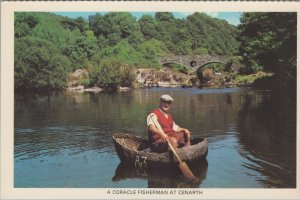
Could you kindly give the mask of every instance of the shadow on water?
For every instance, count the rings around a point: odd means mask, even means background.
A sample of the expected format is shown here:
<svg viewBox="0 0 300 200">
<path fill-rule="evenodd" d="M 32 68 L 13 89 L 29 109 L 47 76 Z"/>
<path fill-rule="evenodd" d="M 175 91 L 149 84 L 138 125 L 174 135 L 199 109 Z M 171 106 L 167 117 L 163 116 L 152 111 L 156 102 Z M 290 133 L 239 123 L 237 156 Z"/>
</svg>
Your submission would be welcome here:
<svg viewBox="0 0 300 200">
<path fill-rule="evenodd" d="M 192 171 L 196 177 L 200 180 L 198 183 L 192 183 L 187 180 L 182 174 L 178 167 L 171 170 L 170 169 L 150 170 L 134 168 L 129 168 L 121 162 L 115 170 L 115 175 L 113 176 L 112 181 L 122 181 L 128 179 L 133 179 L 137 178 L 142 179 L 146 179 L 148 182 L 148 188 L 199 188 L 201 184 L 206 178 L 208 166 L 208 163 L 206 159 L 199 161 L 199 163 L 189 166 Z"/>
<path fill-rule="evenodd" d="M 259 178 L 259 182 L 265 187 L 296 188 L 296 98 L 287 93 L 285 95 L 272 92 L 262 93 L 259 95 L 246 95 L 244 105 L 239 114 L 238 126 L 237 128 L 240 133 L 238 136 L 243 148 L 239 153 L 250 162 L 246 163 L 243 163 L 244 167 L 261 173 L 266 178 Z"/>
</svg>

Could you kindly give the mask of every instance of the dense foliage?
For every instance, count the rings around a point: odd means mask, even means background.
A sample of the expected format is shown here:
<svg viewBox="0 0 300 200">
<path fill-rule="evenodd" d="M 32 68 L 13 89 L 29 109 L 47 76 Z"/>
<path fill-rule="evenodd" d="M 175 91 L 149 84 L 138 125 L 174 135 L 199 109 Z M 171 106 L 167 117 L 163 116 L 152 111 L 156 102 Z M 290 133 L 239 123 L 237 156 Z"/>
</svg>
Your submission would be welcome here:
<svg viewBox="0 0 300 200">
<path fill-rule="evenodd" d="M 91 78 L 93 82 L 103 87 L 115 88 L 120 85 L 124 86 L 131 87 L 133 82 L 135 78 L 135 75 L 128 65 L 124 65 L 120 60 L 116 59 L 109 59 L 104 62 L 100 68 L 93 68 L 91 72 Z"/>
<path fill-rule="evenodd" d="M 56 47 L 51 42 L 41 39 L 29 37 L 25 37 L 16 41 L 15 48 L 15 85 L 16 89 L 34 89 L 39 90 L 44 88 L 51 89 L 58 89 L 64 86 L 67 78 L 67 74 L 70 70 L 70 63 L 67 57 L 63 56 L 58 52 Z"/>
<path fill-rule="evenodd" d="M 66 86 L 68 75 L 75 70 L 85 68 L 89 73 L 89 77 L 83 81 L 86 85 L 130 86 L 133 80 L 132 70 L 137 67 L 160 67 L 158 60 L 160 56 L 172 54 L 183 55 L 198 55 L 207 54 L 232 55 L 231 59 L 226 63 L 225 68 L 228 72 L 236 71 L 240 66 L 239 73 L 248 74 L 262 70 L 274 73 L 278 78 L 279 82 L 289 85 L 296 83 L 296 47 L 297 21 L 296 13 L 244 13 L 241 19 L 241 24 L 237 27 L 230 25 L 224 20 L 212 18 L 202 13 L 195 13 L 184 19 L 176 19 L 172 13 L 164 12 L 157 13 L 153 16 L 145 15 L 138 20 L 129 13 L 123 12 L 91 15 L 88 20 L 82 18 L 72 19 L 49 13 L 28 12 L 16 12 L 15 17 L 15 89 L 57 89 Z M 181 66 L 174 66 L 177 70 L 185 73 L 186 69 Z M 216 71 L 224 68 L 224 66 L 213 66 Z"/>
<path fill-rule="evenodd" d="M 236 28 L 225 21 L 212 18 L 204 14 L 196 13 L 185 19 L 176 19 L 172 13 L 156 13 L 155 16 L 145 15 L 138 20 L 129 13 L 124 12 L 92 15 L 86 20 L 82 18 L 72 19 L 49 13 L 17 12 L 15 16 L 15 85 L 17 89 L 28 89 L 45 88 L 50 89 L 63 87 L 66 83 L 67 74 L 77 69 L 84 68 L 89 68 L 91 79 L 87 81 L 90 85 L 114 81 L 113 77 L 107 79 L 103 76 L 117 76 L 115 74 L 105 73 L 109 65 L 113 66 L 118 65 L 119 73 L 126 77 L 123 66 L 127 68 L 137 67 L 160 67 L 157 57 L 168 54 L 217 54 L 228 55 L 233 54 L 237 51 Z M 118 79 L 118 84 L 125 85 L 131 85 Z M 108 61 L 116 58 L 118 61 Z"/>
<path fill-rule="evenodd" d="M 274 82 L 275 79 L 281 85 L 292 86 L 296 86 L 296 68 L 297 36 L 297 17 L 296 13 L 244 13 L 241 19 L 241 23 L 238 28 L 239 32 L 238 40 L 240 41 L 239 51 L 243 58 L 244 67 L 240 69 L 245 73 L 252 73 L 258 69 L 262 69 L 265 71 L 272 72 L 276 75 L 270 81 Z"/>
</svg>

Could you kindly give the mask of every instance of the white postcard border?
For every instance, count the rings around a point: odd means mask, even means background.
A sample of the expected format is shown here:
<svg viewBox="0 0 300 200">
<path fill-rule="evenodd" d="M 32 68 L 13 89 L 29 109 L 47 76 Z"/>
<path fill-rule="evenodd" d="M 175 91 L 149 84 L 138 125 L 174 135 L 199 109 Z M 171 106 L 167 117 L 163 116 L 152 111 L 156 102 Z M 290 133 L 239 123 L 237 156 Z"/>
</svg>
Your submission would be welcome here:
<svg viewBox="0 0 300 200">
<path fill-rule="evenodd" d="M 92 188 L 88 189 L 72 188 L 46 188 L 22 189 L 13 187 L 13 165 L 14 111 L 14 89 L 13 85 L 14 63 L 14 12 L 21 11 L 30 11 L 57 12 L 61 11 L 80 12 L 126 11 L 133 12 L 161 11 L 184 12 L 192 12 L 196 11 L 203 12 L 235 12 L 298 12 L 298 33 L 299 31 L 299 18 L 300 4 L 297 2 L 193 2 L 184 1 L 178 2 L 162 2 L 158 1 L 134 2 L 119 2 L 115 1 L 95 2 L 74 2 L 49 2 L 1 2 L 1 152 L 1 175 L 0 173 L 1 181 L 0 199 L 5 199 L 155 199 L 159 198 L 166 199 L 300 199 L 299 184 L 299 135 L 297 139 L 297 188 L 293 189 L 223 189 L 219 188 L 215 189 L 210 188 L 186 189 L 187 190 L 197 190 L 203 194 L 197 195 L 161 195 L 138 195 L 126 194 L 128 195 L 107 194 L 108 190 L 113 191 L 119 188 Z M 127 188 L 128 191 L 141 190 L 147 191 L 160 189 L 149 189 Z M 297 67 L 299 64 L 299 37 L 298 39 L 297 50 L 298 48 Z M 299 112 L 297 112 L 297 136 L 299 128 Z M 299 97 L 299 87 L 297 87 L 297 97 Z M 299 70 L 297 70 L 297 77 L 299 77 Z M 174 189 L 162 189 L 168 191 Z M 183 189 L 175 189 L 178 191 Z"/>
</svg>

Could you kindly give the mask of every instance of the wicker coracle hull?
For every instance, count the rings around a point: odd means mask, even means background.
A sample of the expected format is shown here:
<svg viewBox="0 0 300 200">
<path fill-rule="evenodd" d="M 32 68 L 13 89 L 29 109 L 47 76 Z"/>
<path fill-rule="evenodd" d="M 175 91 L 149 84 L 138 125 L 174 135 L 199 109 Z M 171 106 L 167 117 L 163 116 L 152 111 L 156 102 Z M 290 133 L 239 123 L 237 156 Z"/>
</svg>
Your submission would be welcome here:
<svg viewBox="0 0 300 200">
<path fill-rule="evenodd" d="M 165 167 L 169 168 L 178 166 L 178 162 L 170 152 L 162 153 L 158 154 L 150 151 L 149 145 L 149 141 L 145 139 L 129 134 L 121 133 L 117 133 L 112 136 L 116 151 L 122 163 L 128 166 L 138 168 L 152 169 Z M 179 148 L 177 150 L 179 157 L 185 162 L 189 164 L 193 164 L 198 162 L 202 159 L 206 158 L 208 151 L 208 143 L 206 138 L 192 138 L 191 141 L 191 146 Z"/>
</svg>

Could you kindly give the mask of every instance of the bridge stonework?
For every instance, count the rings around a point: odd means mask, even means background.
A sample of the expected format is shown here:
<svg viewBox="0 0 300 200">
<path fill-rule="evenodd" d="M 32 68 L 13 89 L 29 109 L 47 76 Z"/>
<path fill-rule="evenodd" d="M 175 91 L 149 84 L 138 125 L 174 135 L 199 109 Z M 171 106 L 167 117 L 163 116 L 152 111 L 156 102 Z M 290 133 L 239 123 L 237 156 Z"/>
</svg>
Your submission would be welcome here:
<svg viewBox="0 0 300 200">
<path fill-rule="evenodd" d="M 204 66 L 210 63 L 220 63 L 224 64 L 226 63 L 228 58 L 225 57 L 227 56 L 221 56 L 201 55 L 191 55 L 193 56 L 187 55 L 180 56 L 178 55 L 173 55 L 169 56 L 165 56 L 160 58 L 159 59 L 160 64 L 165 65 L 174 63 L 177 64 L 183 65 L 188 68 L 191 72 L 194 72 L 198 70 L 199 69 L 201 70 Z"/>
</svg>

